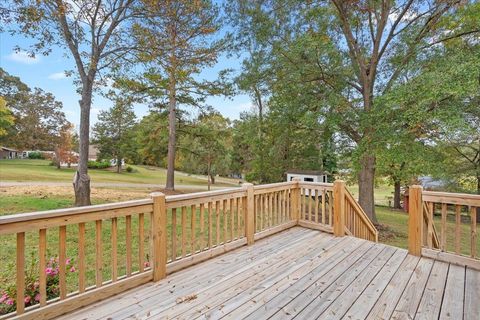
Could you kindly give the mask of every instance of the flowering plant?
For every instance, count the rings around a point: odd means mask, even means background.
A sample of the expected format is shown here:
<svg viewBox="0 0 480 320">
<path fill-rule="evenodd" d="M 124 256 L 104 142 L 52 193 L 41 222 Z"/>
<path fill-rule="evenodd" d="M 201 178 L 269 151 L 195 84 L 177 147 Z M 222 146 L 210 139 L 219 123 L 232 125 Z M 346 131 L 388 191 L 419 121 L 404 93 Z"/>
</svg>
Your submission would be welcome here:
<svg viewBox="0 0 480 320">
<path fill-rule="evenodd" d="M 27 271 L 25 275 L 25 286 L 24 301 L 22 302 L 26 307 L 40 303 L 40 285 L 38 277 L 38 262 L 32 256 L 30 268 Z M 60 293 L 59 286 L 59 280 L 60 266 L 58 257 L 53 257 L 48 260 L 44 271 L 46 275 L 46 290 L 47 300 L 58 297 Z M 17 302 L 16 299 L 17 293 L 15 284 L 11 284 L 0 291 L 0 315 L 9 313 L 15 311 Z M 65 262 L 66 266 L 66 273 L 76 271 L 71 258 L 67 258 Z"/>
</svg>

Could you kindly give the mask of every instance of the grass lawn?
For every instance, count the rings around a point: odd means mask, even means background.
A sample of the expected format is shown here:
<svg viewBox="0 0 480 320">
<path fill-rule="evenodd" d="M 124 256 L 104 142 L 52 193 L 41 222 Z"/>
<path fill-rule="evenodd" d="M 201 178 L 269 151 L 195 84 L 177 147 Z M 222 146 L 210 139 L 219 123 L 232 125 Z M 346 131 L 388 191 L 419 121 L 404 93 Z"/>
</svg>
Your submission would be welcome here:
<svg viewBox="0 0 480 320">
<path fill-rule="evenodd" d="M 13 160 L 0 160 L 0 181 L 15 181 L 22 182 L 35 181 L 58 182 L 71 182 L 73 179 L 75 168 L 63 168 L 59 170 L 55 167 L 49 165 L 50 161 L 46 160 L 15 159 Z M 88 171 L 92 182 L 109 183 L 164 184 L 166 180 L 166 170 L 158 167 L 129 165 L 135 170 L 131 173 L 123 172 L 119 174 L 112 169 L 92 169 Z M 177 172 L 175 178 L 175 183 L 183 185 L 207 185 L 207 178 L 186 174 L 182 172 Z M 214 185 L 219 186 L 230 186 L 233 184 L 238 184 L 238 180 L 221 178 L 219 182 Z"/>
</svg>

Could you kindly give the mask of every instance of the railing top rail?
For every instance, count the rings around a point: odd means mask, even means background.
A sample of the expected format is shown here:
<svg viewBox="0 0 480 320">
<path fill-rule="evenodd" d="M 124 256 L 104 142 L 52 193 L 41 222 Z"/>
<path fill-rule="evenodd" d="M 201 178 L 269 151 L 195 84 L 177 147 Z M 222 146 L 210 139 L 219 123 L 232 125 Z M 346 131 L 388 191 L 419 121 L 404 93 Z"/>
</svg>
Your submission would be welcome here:
<svg viewBox="0 0 480 320">
<path fill-rule="evenodd" d="M 170 203 L 179 201 L 190 200 L 214 196 L 219 196 L 233 193 L 244 192 L 246 196 L 246 190 L 240 187 L 233 187 L 235 188 L 231 188 L 219 190 L 209 191 L 190 193 L 185 194 L 173 195 L 166 196 L 165 199 L 166 203 Z"/>
<path fill-rule="evenodd" d="M 0 218 L 0 225 L 10 224 L 12 223 L 36 220 L 41 219 L 57 218 L 60 217 L 76 215 L 81 214 L 86 214 L 104 211 L 109 210 L 121 209 L 146 205 L 152 204 L 153 203 L 152 199 L 142 199 L 138 200 L 135 200 L 120 202 L 96 205 L 81 207 L 76 207 L 64 209 L 60 209 L 45 211 L 36 212 L 24 213 L 2 216 Z"/>
<path fill-rule="evenodd" d="M 316 186 L 320 187 L 333 188 L 333 183 L 326 183 L 312 182 L 302 181 L 300 182 L 299 182 L 301 186 Z"/>
<path fill-rule="evenodd" d="M 432 191 L 423 191 L 422 194 L 423 200 L 427 202 L 431 202 L 451 204 L 465 205 L 476 206 L 480 207 L 480 195 L 459 193 L 438 192 Z"/>
<path fill-rule="evenodd" d="M 290 182 L 285 182 L 266 184 L 253 186 L 255 191 L 268 189 L 272 188 L 281 187 L 285 186 L 286 187 L 295 185 L 296 181 L 288 181 Z"/>
</svg>

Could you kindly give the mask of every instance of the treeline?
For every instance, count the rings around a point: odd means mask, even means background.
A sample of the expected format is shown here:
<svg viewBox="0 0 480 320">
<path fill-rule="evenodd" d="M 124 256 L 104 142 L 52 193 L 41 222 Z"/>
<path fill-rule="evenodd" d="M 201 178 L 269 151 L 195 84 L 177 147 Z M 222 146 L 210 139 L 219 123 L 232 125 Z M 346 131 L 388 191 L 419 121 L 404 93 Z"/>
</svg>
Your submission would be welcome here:
<svg viewBox="0 0 480 320">
<path fill-rule="evenodd" d="M 434 175 L 468 190 L 480 192 L 479 78 L 480 74 L 480 3 L 476 1 L 260 1 L 227 1 L 221 7 L 217 2 L 205 1 L 70 1 L 43 2 L 23 0 L 14 2 L 0 17 L 14 23 L 11 31 L 36 39 L 30 51 L 46 53 L 54 46 L 64 47 L 73 58 L 76 68 L 71 74 L 76 77 L 80 96 L 79 165 L 74 184 L 77 205 L 90 204 L 90 183 L 87 168 L 91 108 L 93 92 L 100 89 L 110 80 L 114 82 L 113 91 L 108 93 L 116 106 L 124 117 L 132 112 L 126 110 L 136 103 L 149 104 L 151 113 L 138 122 L 128 118 L 122 119 L 129 129 L 125 136 L 134 145 L 106 144 L 102 151 L 118 158 L 118 149 L 133 161 L 167 166 L 167 189 L 174 189 L 174 167 L 193 172 L 236 174 L 245 174 L 247 179 L 259 182 L 280 181 L 287 168 L 316 169 L 345 175 L 359 184 L 359 202 L 375 223 L 374 187 L 379 178 L 387 177 L 395 188 L 395 205 L 399 204 L 400 187 L 411 183 L 420 175 Z M 231 95 L 238 91 L 249 94 L 255 108 L 232 123 L 207 108 L 206 97 L 214 95 Z M 233 76 L 225 69 L 213 80 L 202 80 L 202 71 L 213 66 L 225 54 L 236 55 L 242 62 L 240 74 Z M 101 143 L 103 137 L 124 137 L 120 132 L 109 132 L 116 126 L 100 124 L 110 121 L 111 115 L 104 113 L 95 129 L 95 138 Z"/>
</svg>

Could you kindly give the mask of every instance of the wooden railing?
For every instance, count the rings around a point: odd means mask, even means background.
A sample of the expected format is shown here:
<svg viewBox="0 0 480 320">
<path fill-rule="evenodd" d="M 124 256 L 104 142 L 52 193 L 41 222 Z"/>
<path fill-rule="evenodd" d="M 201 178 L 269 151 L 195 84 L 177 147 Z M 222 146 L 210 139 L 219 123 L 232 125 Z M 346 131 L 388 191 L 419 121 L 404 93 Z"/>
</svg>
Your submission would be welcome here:
<svg viewBox="0 0 480 320">
<path fill-rule="evenodd" d="M 0 217 L 0 244 L 4 244 L 0 256 L 0 275 L 10 272 L 15 280 L 14 286 L 5 287 L 6 283 L 0 282 L 0 297 L 5 298 L 5 294 L 16 303 L 16 310 L 0 318 L 15 316 L 30 318 L 48 319 L 153 280 L 158 281 L 171 273 L 241 246 L 253 244 L 256 240 L 297 225 L 332 232 L 337 236 L 350 235 L 376 241 L 376 230 L 346 188 L 344 183 L 322 184 L 294 181 L 284 183 L 256 186 L 245 184 L 241 188 L 172 196 L 155 193 L 148 199 L 118 203 L 6 216 Z M 4 270 L 10 263 L 15 270 Z"/>
<path fill-rule="evenodd" d="M 424 191 L 420 186 L 412 186 L 409 191 L 409 250 L 412 254 L 430 257 L 469 266 L 480 269 L 480 245 L 478 235 L 477 215 L 480 207 L 480 195 Z"/>
<path fill-rule="evenodd" d="M 350 235 L 360 238 L 372 241 L 378 242 L 378 232 L 373 224 L 359 204 L 353 197 L 351 193 L 345 187 L 345 232 Z"/>
</svg>

